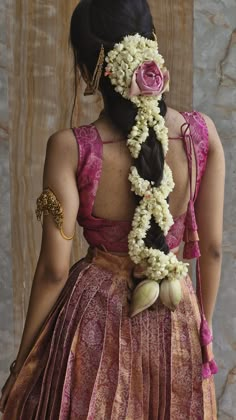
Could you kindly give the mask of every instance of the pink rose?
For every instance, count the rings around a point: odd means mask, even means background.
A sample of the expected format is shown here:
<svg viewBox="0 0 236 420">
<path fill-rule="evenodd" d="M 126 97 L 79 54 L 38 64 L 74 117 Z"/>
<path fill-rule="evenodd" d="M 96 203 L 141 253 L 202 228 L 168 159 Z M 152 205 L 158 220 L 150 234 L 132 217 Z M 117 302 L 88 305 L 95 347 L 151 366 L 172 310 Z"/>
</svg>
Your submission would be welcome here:
<svg viewBox="0 0 236 420">
<path fill-rule="evenodd" d="M 169 90 L 169 79 L 170 81 L 169 73 L 165 67 L 162 71 L 156 63 L 155 61 L 146 61 L 140 65 L 135 71 L 133 75 L 130 90 L 130 96 L 145 95 L 160 95 Z"/>
</svg>

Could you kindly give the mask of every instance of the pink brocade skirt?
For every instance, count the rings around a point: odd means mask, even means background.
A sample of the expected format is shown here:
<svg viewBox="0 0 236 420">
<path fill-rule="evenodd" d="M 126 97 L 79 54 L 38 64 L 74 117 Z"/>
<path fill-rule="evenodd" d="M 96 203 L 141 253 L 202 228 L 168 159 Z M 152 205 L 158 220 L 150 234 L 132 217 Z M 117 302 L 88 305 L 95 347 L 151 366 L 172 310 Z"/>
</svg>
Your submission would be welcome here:
<svg viewBox="0 0 236 420">
<path fill-rule="evenodd" d="M 213 377 L 202 380 L 202 361 L 199 337 L 200 314 L 195 292 L 189 277 L 182 281 L 183 298 L 175 312 L 171 312 L 158 301 L 153 310 L 147 309 L 131 319 L 129 316 L 128 285 L 134 265 L 128 256 L 118 256 L 96 249 L 85 258 L 79 261 L 71 267 L 68 279 L 57 301 L 45 322 L 35 343 L 22 368 L 9 397 L 2 420 L 160 420 L 217 420 L 214 382 Z"/>
</svg>

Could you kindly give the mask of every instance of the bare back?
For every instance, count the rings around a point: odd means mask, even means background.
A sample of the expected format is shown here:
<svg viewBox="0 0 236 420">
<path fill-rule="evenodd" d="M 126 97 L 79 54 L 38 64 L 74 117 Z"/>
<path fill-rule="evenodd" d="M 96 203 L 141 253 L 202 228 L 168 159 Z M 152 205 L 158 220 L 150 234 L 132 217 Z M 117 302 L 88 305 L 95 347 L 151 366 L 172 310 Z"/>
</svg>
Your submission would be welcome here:
<svg viewBox="0 0 236 420">
<path fill-rule="evenodd" d="M 130 189 L 130 184 L 128 180 L 129 169 L 133 162 L 132 158 L 126 144 L 125 139 L 122 139 L 110 124 L 103 120 L 98 119 L 94 124 L 96 127 L 103 143 L 103 153 L 102 172 L 93 209 L 93 216 L 111 220 L 132 220 L 135 207 L 136 207 L 134 196 Z M 181 139 L 181 127 L 185 122 L 184 117 L 178 112 L 172 109 L 168 108 L 166 119 L 166 124 L 169 130 L 169 137 L 173 139 L 169 141 L 169 150 L 167 156 L 167 162 L 172 170 L 175 183 L 175 187 L 170 196 L 170 211 L 175 219 L 186 212 L 188 203 L 190 196 L 190 189 L 188 171 L 188 162 L 183 142 Z M 195 186 L 196 172 L 196 162 L 193 156 L 193 175 L 192 182 Z"/>
</svg>

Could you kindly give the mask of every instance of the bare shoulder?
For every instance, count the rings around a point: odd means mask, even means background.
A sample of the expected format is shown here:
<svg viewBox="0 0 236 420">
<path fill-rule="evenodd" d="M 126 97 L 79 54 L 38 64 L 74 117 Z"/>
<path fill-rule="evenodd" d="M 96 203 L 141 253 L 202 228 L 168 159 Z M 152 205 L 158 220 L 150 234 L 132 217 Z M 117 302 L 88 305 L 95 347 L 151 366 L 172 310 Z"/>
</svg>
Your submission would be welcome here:
<svg viewBox="0 0 236 420">
<path fill-rule="evenodd" d="M 208 129 L 209 135 L 209 137 L 212 133 L 213 134 L 217 131 L 214 121 L 213 122 L 212 118 L 205 114 L 201 112 L 199 112 L 199 113 L 205 121 L 206 124 Z"/>
<path fill-rule="evenodd" d="M 209 149 L 213 151 L 214 150 L 223 150 L 222 143 L 220 138 L 215 124 L 211 117 L 201 112 L 199 112 L 205 121 L 208 130 L 209 140 Z"/>
<path fill-rule="evenodd" d="M 47 142 L 47 146 L 53 148 L 58 147 L 61 149 L 67 148 L 65 149 L 67 149 L 74 145 L 75 141 L 75 138 L 72 130 L 70 129 L 65 129 L 52 133 L 54 134 L 51 134 Z"/>
<path fill-rule="evenodd" d="M 49 156 L 53 156 L 58 162 L 62 161 L 64 162 L 66 161 L 76 170 L 78 163 L 78 148 L 74 134 L 71 129 L 64 129 L 53 133 L 49 138 L 47 142 L 47 146 L 46 155 Z"/>
<path fill-rule="evenodd" d="M 168 107 L 167 112 L 165 119 L 167 127 L 168 127 L 169 131 L 171 137 L 178 137 L 180 134 L 180 127 L 184 124 L 185 120 L 182 114 L 178 111 L 172 108 Z"/>
<path fill-rule="evenodd" d="M 209 142 L 209 148 L 210 152 L 217 152 L 222 154 L 223 155 L 224 153 L 222 143 L 218 132 L 215 124 L 211 117 L 201 112 L 198 113 L 204 118 L 208 130 Z"/>
<path fill-rule="evenodd" d="M 168 106 L 167 110 L 166 119 L 170 121 L 174 122 L 178 124 L 180 122 L 184 121 L 184 118 L 180 111 L 177 110 Z"/>
</svg>

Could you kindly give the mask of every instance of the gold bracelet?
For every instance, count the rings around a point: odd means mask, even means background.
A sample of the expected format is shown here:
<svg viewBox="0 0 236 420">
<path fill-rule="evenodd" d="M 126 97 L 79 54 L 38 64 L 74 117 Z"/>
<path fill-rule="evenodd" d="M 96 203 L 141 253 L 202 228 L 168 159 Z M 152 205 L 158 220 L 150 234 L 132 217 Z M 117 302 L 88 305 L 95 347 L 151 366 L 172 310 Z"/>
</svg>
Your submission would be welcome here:
<svg viewBox="0 0 236 420">
<path fill-rule="evenodd" d="M 37 206 L 35 211 L 37 219 L 41 222 L 41 218 L 42 212 L 45 216 L 51 214 L 53 217 L 55 223 L 60 232 L 62 237 L 67 240 L 70 240 L 74 238 L 75 232 L 74 233 L 71 237 L 66 236 L 64 232 L 62 227 L 64 218 L 64 214 L 63 209 L 60 203 L 55 194 L 50 187 L 44 189 L 40 196 L 37 198 L 36 205 Z"/>
</svg>

